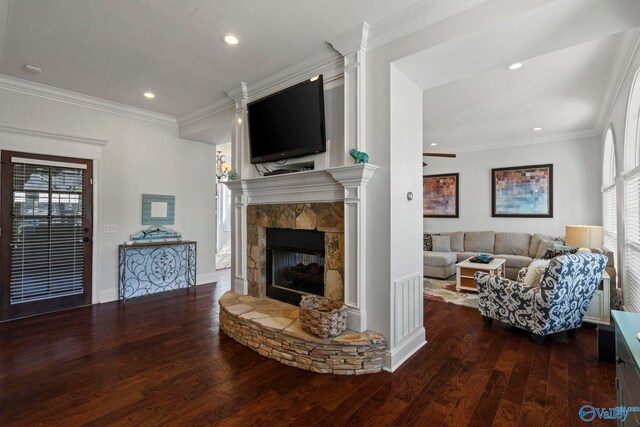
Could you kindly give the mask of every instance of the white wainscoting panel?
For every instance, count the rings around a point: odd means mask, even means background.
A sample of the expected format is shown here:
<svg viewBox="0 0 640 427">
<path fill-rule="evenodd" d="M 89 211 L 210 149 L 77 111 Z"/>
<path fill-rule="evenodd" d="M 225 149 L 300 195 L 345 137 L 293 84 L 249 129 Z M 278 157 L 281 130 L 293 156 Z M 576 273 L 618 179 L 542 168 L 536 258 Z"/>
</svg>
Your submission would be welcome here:
<svg viewBox="0 0 640 427">
<path fill-rule="evenodd" d="M 386 353 L 384 370 L 392 372 L 417 351 L 426 344 L 425 330 L 423 324 L 423 281 L 422 272 L 417 272 L 393 281 L 391 292 L 391 336 L 389 340 L 389 349 Z"/>
<path fill-rule="evenodd" d="M 392 292 L 393 328 L 392 347 L 398 346 L 417 329 L 423 327 L 423 281 L 421 272 L 418 272 L 395 281 L 394 280 Z"/>
</svg>

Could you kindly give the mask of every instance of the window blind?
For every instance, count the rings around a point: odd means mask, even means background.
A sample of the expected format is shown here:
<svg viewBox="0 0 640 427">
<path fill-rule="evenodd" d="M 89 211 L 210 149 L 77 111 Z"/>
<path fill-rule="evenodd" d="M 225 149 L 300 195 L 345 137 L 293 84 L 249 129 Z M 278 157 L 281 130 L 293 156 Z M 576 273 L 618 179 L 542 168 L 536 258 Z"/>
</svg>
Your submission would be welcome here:
<svg viewBox="0 0 640 427">
<path fill-rule="evenodd" d="M 83 168 L 13 162 L 13 190 L 11 256 L 10 305 L 83 293 L 84 250 L 83 233 L 84 229 L 82 208 L 83 204 L 83 180 L 84 172 Z"/>
<path fill-rule="evenodd" d="M 625 297 L 625 309 L 628 311 L 640 312 L 640 168 L 637 168 L 625 177 L 625 216 L 626 216 L 625 273 L 624 291 Z"/>
<path fill-rule="evenodd" d="M 613 252 L 616 259 L 617 259 L 617 205 L 616 186 L 611 186 L 603 192 L 603 215 L 604 237 L 604 246 Z"/>
</svg>

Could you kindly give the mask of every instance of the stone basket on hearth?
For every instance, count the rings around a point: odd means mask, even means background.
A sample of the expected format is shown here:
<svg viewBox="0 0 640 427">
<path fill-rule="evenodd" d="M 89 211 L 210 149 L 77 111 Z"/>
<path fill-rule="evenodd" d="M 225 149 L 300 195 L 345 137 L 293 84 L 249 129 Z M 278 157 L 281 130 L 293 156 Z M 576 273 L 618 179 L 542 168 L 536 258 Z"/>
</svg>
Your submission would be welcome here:
<svg viewBox="0 0 640 427">
<path fill-rule="evenodd" d="M 299 318 L 302 328 L 310 333 L 320 337 L 325 338 L 336 336 L 345 331 L 346 327 L 346 307 L 342 302 L 314 295 L 304 295 L 299 305 Z"/>
</svg>

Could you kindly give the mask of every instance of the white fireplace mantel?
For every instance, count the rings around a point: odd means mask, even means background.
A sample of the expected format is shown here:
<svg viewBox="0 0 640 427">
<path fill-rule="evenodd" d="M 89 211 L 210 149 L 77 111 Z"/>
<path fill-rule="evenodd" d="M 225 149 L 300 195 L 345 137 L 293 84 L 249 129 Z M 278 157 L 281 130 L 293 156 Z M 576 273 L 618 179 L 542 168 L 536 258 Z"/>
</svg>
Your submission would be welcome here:
<svg viewBox="0 0 640 427">
<path fill-rule="evenodd" d="M 367 184 L 378 169 L 378 166 L 367 164 L 357 164 L 320 170 L 308 171 L 226 182 L 232 193 L 233 212 L 232 219 L 232 273 L 234 292 L 245 296 L 248 292 L 247 269 L 247 225 L 246 218 L 248 205 L 301 203 L 344 202 L 345 249 L 344 256 L 344 301 L 348 309 L 347 325 L 349 329 L 361 332 L 367 329 L 365 300 L 366 266 L 365 242 L 366 226 L 364 211 Z"/>
<path fill-rule="evenodd" d="M 378 166 L 367 164 L 354 164 L 356 165 L 343 166 L 320 170 L 307 171 L 249 179 L 224 182 L 235 195 L 245 195 L 247 205 L 256 204 L 331 202 L 342 201 L 346 198 L 345 187 L 364 187 L 377 171 Z"/>
</svg>

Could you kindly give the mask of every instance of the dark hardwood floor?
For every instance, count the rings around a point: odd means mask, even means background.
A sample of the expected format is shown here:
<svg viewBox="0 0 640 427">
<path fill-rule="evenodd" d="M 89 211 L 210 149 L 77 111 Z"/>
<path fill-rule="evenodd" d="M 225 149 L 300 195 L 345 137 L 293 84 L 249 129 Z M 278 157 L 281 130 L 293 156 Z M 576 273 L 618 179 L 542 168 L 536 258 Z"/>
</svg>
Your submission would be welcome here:
<svg viewBox="0 0 640 427">
<path fill-rule="evenodd" d="M 535 346 L 525 333 L 496 323 L 488 330 L 475 309 L 443 303 L 425 301 L 425 321 L 429 343 L 396 372 L 350 377 L 317 374 L 288 367 L 254 353 L 219 332 L 217 299 L 227 287 L 206 284 L 188 295 L 185 290 L 128 301 L 125 305 L 110 303 L 0 324 L 0 425 L 239 425 L 409 425 L 497 426 L 583 425 L 576 414 L 583 403 L 605 408 L 615 406 L 614 365 L 596 361 L 596 335 L 593 329 L 583 328 L 571 339 L 562 334 L 552 337 L 544 346 Z"/>
</svg>

